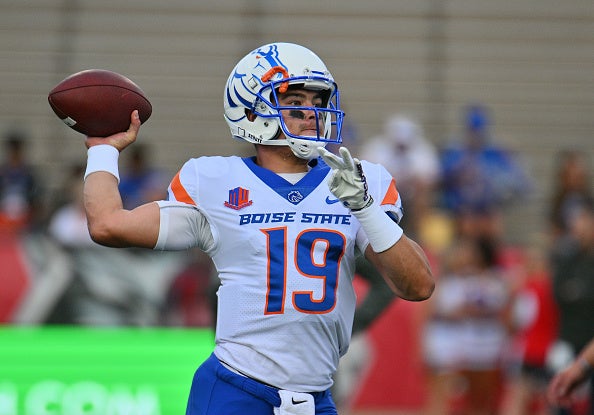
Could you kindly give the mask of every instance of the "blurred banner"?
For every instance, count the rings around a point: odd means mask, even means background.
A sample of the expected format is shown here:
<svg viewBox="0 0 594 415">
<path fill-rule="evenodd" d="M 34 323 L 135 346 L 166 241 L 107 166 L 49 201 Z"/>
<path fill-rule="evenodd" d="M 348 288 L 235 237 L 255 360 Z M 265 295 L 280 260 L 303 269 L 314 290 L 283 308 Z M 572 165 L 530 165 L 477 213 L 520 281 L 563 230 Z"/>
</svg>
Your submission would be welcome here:
<svg viewBox="0 0 594 415">
<path fill-rule="evenodd" d="M 0 327 L 0 415 L 163 415 L 184 413 L 190 386 L 194 372 L 201 362 L 209 356 L 214 346 L 214 334 L 207 329 L 149 328 L 99 328 L 77 327 L 5 327 Z"/>
</svg>

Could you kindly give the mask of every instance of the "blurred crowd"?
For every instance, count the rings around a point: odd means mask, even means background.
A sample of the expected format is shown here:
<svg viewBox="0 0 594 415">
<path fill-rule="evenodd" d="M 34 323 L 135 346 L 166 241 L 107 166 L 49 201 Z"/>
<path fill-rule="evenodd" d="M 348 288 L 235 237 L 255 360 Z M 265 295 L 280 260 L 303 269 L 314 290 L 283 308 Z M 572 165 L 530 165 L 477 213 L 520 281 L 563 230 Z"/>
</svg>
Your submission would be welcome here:
<svg viewBox="0 0 594 415">
<path fill-rule="evenodd" d="M 422 304 L 422 323 L 418 330 L 422 345 L 421 353 L 427 393 L 422 413 L 429 415 L 463 415 L 592 414 L 593 383 L 578 392 L 573 407 L 552 409 L 543 396 L 552 375 L 568 365 L 594 336 L 594 198 L 590 160 L 578 149 L 560 149 L 555 158 L 554 181 L 543 210 L 547 216 L 542 230 L 521 245 L 509 243 L 505 218 L 510 209 L 519 209 L 534 192 L 535 182 L 519 155 L 492 136 L 492 115 L 485 105 L 470 105 L 462 110 L 460 134 L 439 147 L 426 137 L 420 123 L 411 116 L 399 113 L 387 118 L 382 134 L 366 139 L 355 136 L 347 145 L 357 147 L 357 157 L 384 165 L 396 180 L 405 213 L 401 226 L 427 250 L 438 284 L 432 299 Z M 58 324 L 213 327 L 216 313 L 216 280 L 210 260 L 201 252 L 163 253 L 134 249 L 115 250 L 97 245 L 89 238 L 82 202 L 83 165 L 72 166 L 57 197 L 44 194 L 43 176 L 27 159 L 27 136 L 11 131 L 4 136 L 0 169 L 0 254 L 3 289 L 0 293 L 0 324 Z M 394 300 L 365 261 L 359 261 L 357 272 L 371 284 L 356 313 L 353 344 L 337 375 L 336 398 L 344 407 L 370 352 L 364 333 Z M 170 176 L 152 165 L 150 147 L 136 144 L 122 161 L 120 188 L 125 208 L 164 198 Z"/>
</svg>

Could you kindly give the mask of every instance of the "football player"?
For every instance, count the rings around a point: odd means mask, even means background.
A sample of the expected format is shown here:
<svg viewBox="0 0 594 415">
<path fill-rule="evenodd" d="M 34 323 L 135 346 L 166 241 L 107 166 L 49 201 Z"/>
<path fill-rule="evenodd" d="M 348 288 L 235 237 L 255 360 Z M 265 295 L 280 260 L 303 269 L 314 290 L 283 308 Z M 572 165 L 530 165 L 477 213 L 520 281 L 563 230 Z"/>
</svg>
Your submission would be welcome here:
<svg viewBox="0 0 594 415">
<path fill-rule="evenodd" d="M 291 43 L 271 43 L 248 53 L 233 69 L 224 88 L 224 115 L 234 138 L 254 143 L 255 157 L 199 157 L 188 160 L 170 183 L 168 200 L 146 204 L 129 211 L 123 209 L 118 187 L 118 153 L 135 141 L 140 125 L 137 111 L 132 112 L 129 130 L 106 138 L 87 137 L 88 156 L 84 195 L 90 233 L 97 243 L 117 247 L 132 246 L 174 251 L 198 246 L 212 258 L 220 279 L 215 349 L 212 355 L 196 370 L 186 410 L 189 415 L 249 413 L 257 415 L 284 414 L 336 414 L 329 390 L 339 359 L 348 349 L 356 301 L 352 283 L 357 249 L 380 271 L 396 295 L 415 302 L 429 298 L 435 286 L 427 259 L 418 245 L 403 234 L 398 222 L 402 213 L 395 181 L 383 167 L 353 158 L 344 146 L 336 156 L 323 148 L 328 143 L 340 143 L 343 117 L 337 84 L 321 59 L 307 48 Z"/>
</svg>

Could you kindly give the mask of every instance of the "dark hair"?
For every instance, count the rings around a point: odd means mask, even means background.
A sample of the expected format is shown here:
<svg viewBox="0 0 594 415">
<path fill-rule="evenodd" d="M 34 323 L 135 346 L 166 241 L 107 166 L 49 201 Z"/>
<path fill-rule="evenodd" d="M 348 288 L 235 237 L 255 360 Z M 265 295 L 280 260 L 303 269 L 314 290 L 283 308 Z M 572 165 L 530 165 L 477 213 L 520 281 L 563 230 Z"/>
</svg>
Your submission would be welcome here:
<svg viewBox="0 0 594 415">
<path fill-rule="evenodd" d="M 492 239 L 494 238 L 484 237 L 479 237 L 476 241 L 477 250 L 480 256 L 482 265 L 485 267 L 489 268 L 493 267 L 497 265 L 498 255 L 498 251 L 497 242 Z"/>
<path fill-rule="evenodd" d="M 19 131 L 13 131 L 8 132 L 5 136 L 4 142 L 5 148 L 9 151 L 18 151 L 22 150 L 25 144 L 26 139 L 25 134 Z"/>
</svg>

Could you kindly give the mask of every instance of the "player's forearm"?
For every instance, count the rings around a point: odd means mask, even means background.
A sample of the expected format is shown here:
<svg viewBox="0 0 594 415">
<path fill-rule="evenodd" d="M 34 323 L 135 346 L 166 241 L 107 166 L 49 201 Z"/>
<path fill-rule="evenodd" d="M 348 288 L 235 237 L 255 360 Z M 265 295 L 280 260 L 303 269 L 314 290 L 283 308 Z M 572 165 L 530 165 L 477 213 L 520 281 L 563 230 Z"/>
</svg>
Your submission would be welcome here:
<svg viewBox="0 0 594 415">
<path fill-rule="evenodd" d="M 123 208 L 121 197 L 119 193 L 117 179 L 111 174 L 103 171 L 99 171 L 91 174 L 86 178 L 84 188 L 84 205 L 87 217 L 89 231 L 91 236 L 94 241 L 100 244 L 110 246 L 116 246 L 117 235 L 114 228 L 117 221 L 117 216 Z"/>
<path fill-rule="evenodd" d="M 423 251 L 414 241 L 403 235 L 394 245 L 385 251 L 378 253 L 373 252 L 372 248 L 368 247 L 369 255 L 374 258 L 373 262 L 382 273 L 395 293 L 402 298 L 411 301 L 422 301 L 428 299 L 434 291 L 435 284 L 428 261 Z"/>
<path fill-rule="evenodd" d="M 413 301 L 420 301 L 428 299 L 432 294 L 435 288 L 435 284 L 428 261 L 424 253 L 416 243 L 404 235 L 395 245 L 382 255 L 380 253 L 380 258 L 385 259 L 389 263 L 388 272 L 388 276 L 400 290 L 403 298 Z"/>
<path fill-rule="evenodd" d="M 404 235 L 402 228 L 389 217 L 377 203 L 372 203 L 371 205 L 352 213 L 359 221 L 369 240 L 369 245 L 379 263 L 379 269 L 397 295 L 405 299 L 413 301 L 421 301 L 429 298 L 434 288 L 434 284 L 428 261 L 422 249 L 413 241 Z"/>
<path fill-rule="evenodd" d="M 124 210 L 116 178 L 107 172 L 99 171 L 89 175 L 85 181 L 84 192 L 84 203 L 90 235 L 94 241 L 102 245 L 114 247 L 124 247 L 131 246 L 153 248 L 157 241 L 159 230 L 159 206 L 155 203 L 150 203 L 139 207 L 131 211 Z"/>
<path fill-rule="evenodd" d="M 131 246 L 153 248 L 156 244 L 159 235 L 160 219 L 160 211 L 157 203 L 150 203 L 137 208 L 131 211 L 124 210 L 118 187 L 119 179 L 118 162 L 120 151 L 135 140 L 139 125 L 138 112 L 134 110 L 130 127 L 127 132 L 119 133 L 107 138 L 87 138 L 88 151 L 87 166 L 85 173 L 84 203 L 90 235 L 95 242 L 106 246 L 119 247 Z"/>
</svg>

